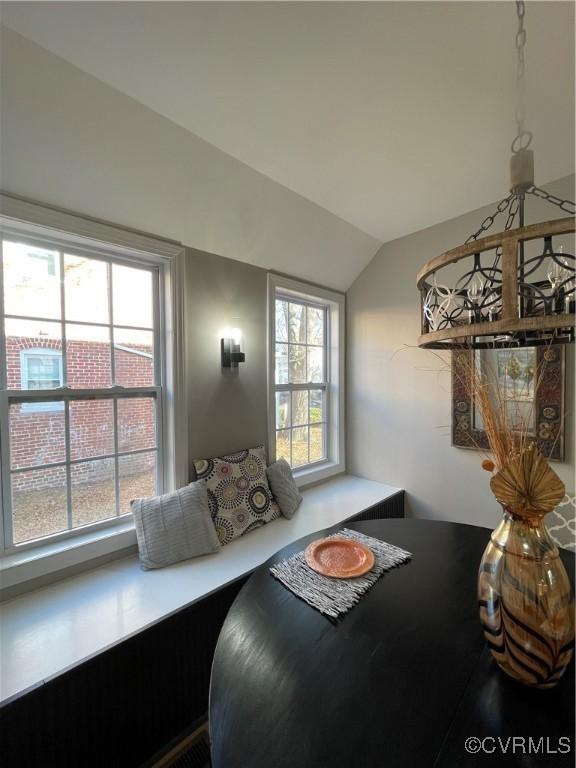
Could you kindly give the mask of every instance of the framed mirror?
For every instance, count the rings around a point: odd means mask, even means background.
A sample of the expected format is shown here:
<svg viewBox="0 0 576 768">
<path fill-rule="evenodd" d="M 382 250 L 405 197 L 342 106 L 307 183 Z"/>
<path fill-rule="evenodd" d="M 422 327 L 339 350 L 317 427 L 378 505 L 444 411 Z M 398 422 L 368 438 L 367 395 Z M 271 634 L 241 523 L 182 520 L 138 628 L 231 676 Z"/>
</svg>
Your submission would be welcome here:
<svg viewBox="0 0 576 768">
<path fill-rule="evenodd" d="M 564 346 L 542 346 L 513 349 L 457 350 L 452 352 L 452 444 L 457 447 L 488 451 L 488 440 L 483 427 L 481 415 L 473 400 L 467 383 L 473 363 L 478 369 L 488 372 L 489 381 L 497 380 L 499 388 L 504 395 L 510 420 L 527 421 L 529 432 L 534 437 L 541 453 L 552 460 L 564 461 L 564 386 L 565 352 Z"/>
</svg>

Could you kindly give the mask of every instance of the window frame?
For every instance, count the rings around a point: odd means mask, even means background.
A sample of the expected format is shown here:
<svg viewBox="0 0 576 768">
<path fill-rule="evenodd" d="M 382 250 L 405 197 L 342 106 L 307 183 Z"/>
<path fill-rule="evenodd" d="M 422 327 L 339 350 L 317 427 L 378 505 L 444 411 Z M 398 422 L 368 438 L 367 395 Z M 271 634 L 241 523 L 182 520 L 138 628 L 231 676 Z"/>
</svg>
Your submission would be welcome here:
<svg viewBox="0 0 576 768">
<path fill-rule="evenodd" d="M 163 414 L 163 393 L 166 379 L 164 342 L 160 333 L 160 298 L 162 287 L 162 279 L 157 265 L 120 255 L 104 255 L 82 247 L 63 246 L 48 238 L 41 241 L 21 233 L 17 236 L 24 242 L 59 251 L 62 289 L 64 250 L 74 251 L 72 254 L 103 261 L 111 266 L 115 264 L 145 269 L 152 275 L 153 311 L 153 328 L 144 330 L 153 332 L 154 360 L 153 385 L 130 387 L 119 385 L 94 388 L 80 388 L 65 386 L 39 390 L 29 390 L 22 387 L 18 390 L 8 390 L 4 368 L 1 382 L 0 415 L 7 432 L 0 440 L 2 451 L 3 481 L 2 485 L 3 509 L 1 522 L 3 530 L 2 553 L 7 554 L 32 549 L 58 541 L 62 541 L 91 532 L 118 527 L 131 518 L 129 513 L 119 514 L 119 460 L 121 456 L 154 451 L 156 455 L 156 485 L 158 496 L 164 492 L 166 477 L 163 446 L 164 419 Z M 63 461 L 16 470 L 16 472 L 60 466 L 64 467 L 67 475 L 66 486 L 68 525 L 71 526 L 71 500 L 70 469 L 74 464 L 113 458 L 115 467 L 115 516 L 74 528 L 72 527 L 39 538 L 16 543 L 13 539 L 13 525 L 11 479 L 14 472 L 10 465 L 9 414 L 10 404 L 22 404 L 26 410 L 55 411 L 57 402 L 63 404 L 58 410 L 65 410 L 65 435 L 66 457 Z M 113 401 L 115 443 L 113 455 L 91 457 L 77 461 L 70 458 L 69 419 L 69 404 L 76 401 L 88 402 L 92 399 L 109 399 Z M 155 448 L 132 452 L 120 453 L 118 449 L 118 399 L 128 399 L 147 395 L 154 398 L 156 443 Z M 130 326 L 115 326 L 111 309 L 108 323 L 85 322 L 81 325 L 111 329 L 110 344 L 111 377 L 114 375 L 115 346 L 113 342 L 113 328 L 139 328 Z M 61 291 L 61 318 L 49 321 L 61 324 L 62 334 L 61 371 L 65 370 L 66 346 L 66 318 L 63 293 Z M 0 297 L 0 333 L 5 344 L 4 320 L 17 317 L 4 314 L 4 293 Z M 3 240 L 11 240 L 4 227 L 0 242 L 0 256 Z M 47 320 L 22 315 L 16 319 Z M 0 269 L 3 276 L 2 261 L 0 257 Z M 111 290 L 110 279 L 107 290 Z M 112 295 L 108 300 L 111 307 Z"/>
<path fill-rule="evenodd" d="M 185 248 L 180 244 L 0 192 L 0 236 L 4 239 L 15 239 L 43 247 L 50 246 L 77 254 L 131 266 L 144 266 L 158 275 L 156 341 L 158 374 L 155 384 L 158 388 L 156 413 L 157 447 L 165 453 L 159 488 L 168 491 L 188 483 L 188 439 L 185 349 L 184 345 L 185 311 Z M 3 592 L 25 591 L 27 581 L 35 586 L 68 569 L 85 570 L 104 557 L 108 559 L 136 549 L 135 528 L 128 514 L 111 519 L 18 545 L 6 550 L 4 535 L 4 524 L 0 525 L 0 562 L 3 572 Z M 94 390 L 60 388 L 51 390 L 34 390 L 37 400 L 68 398 L 78 399 L 95 394 Z M 3 270 L 0 269 L 0 287 L 1 307 L 0 360 L 5 361 Z M 9 395 L 6 386 L 6 367 L 3 363 L 0 372 L 0 410 L 7 414 Z M 99 396 L 129 396 L 136 388 L 111 387 Z M 8 450 L 1 450 L 0 479 L 10 477 Z M 0 502 L 2 524 L 7 516 L 6 498 L 8 483 L 3 482 Z M 0 449 L 8 444 L 9 428 L 3 417 L 0 432 Z"/>
<path fill-rule="evenodd" d="M 268 454 L 271 462 L 276 460 L 276 391 L 284 391 L 324 389 L 325 420 L 324 437 L 326 458 L 292 469 L 299 488 L 346 471 L 345 449 L 345 296 L 340 293 L 305 283 L 273 273 L 268 274 L 268 353 L 267 357 L 268 379 Z M 275 346 L 276 342 L 275 305 L 276 299 L 296 302 L 325 309 L 325 375 L 323 384 L 311 382 L 299 384 L 277 384 L 275 380 Z"/>
<path fill-rule="evenodd" d="M 291 432 L 294 428 L 304 427 L 309 429 L 312 425 L 309 420 L 309 411 L 310 405 L 308 405 L 308 423 L 300 425 L 294 425 L 292 417 L 293 409 L 293 402 L 292 393 L 299 391 L 307 391 L 309 395 L 312 390 L 321 390 L 323 403 L 323 421 L 317 423 L 324 426 L 323 435 L 323 457 L 318 460 L 306 463 L 294 468 L 294 471 L 301 471 L 312 470 L 326 463 L 328 459 L 328 429 L 330 422 L 330 398 L 328 394 L 330 377 L 330 352 L 329 348 L 330 330 L 330 313 L 327 304 L 290 294 L 277 289 L 275 294 L 274 301 L 284 301 L 289 304 L 297 304 L 305 308 L 306 313 L 309 307 L 322 310 L 324 317 L 322 345 L 309 345 L 306 337 L 306 343 L 289 342 L 289 317 L 288 321 L 288 341 L 284 342 L 274 339 L 274 356 L 276 365 L 276 345 L 286 343 L 288 354 L 287 363 L 289 372 L 290 364 L 290 346 L 304 346 L 306 351 L 306 368 L 308 347 L 322 348 L 323 354 L 323 379 L 320 383 L 310 381 L 294 383 L 290 382 L 282 383 L 276 383 L 274 374 L 274 381 L 275 395 L 280 392 L 290 392 L 290 424 L 286 429 Z M 285 431 L 277 428 L 275 423 L 274 448 L 275 453 L 277 431 Z M 290 463 L 292 467 L 292 436 L 290 442 Z M 276 417 L 276 403 L 274 403 L 274 421 Z M 274 304 L 274 319 L 276 316 L 276 304 Z M 273 330 L 275 336 L 276 322 L 274 322 Z M 308 451 L 310 444 L 310 438 L 308 438 Z"/>
</svg>

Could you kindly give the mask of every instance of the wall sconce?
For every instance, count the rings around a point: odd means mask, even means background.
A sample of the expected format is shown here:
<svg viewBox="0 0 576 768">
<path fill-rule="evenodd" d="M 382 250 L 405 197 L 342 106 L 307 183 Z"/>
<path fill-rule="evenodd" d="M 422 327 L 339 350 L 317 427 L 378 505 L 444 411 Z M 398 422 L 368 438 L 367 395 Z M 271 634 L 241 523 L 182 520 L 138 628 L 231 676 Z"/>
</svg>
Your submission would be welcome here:
<svg viewBox="0 0 576 768">
<path fill-rule="evenodd" d="M 221 335 L 221 364 L 223 368 L 237 368 L 239 363 L 245 362 L 245 355 L 242 349 L 242 334 L 239 328 L 225 328 Z"/>
</svg>

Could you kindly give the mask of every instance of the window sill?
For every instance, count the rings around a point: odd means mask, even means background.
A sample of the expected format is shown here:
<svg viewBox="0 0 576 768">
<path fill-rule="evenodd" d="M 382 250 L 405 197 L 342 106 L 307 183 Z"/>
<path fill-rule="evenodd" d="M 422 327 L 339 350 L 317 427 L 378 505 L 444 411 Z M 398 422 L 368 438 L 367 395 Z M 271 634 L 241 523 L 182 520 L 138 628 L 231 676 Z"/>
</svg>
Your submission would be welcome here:
<svg viewBox="0 0 576 768">
<path fill-rule="evenodd" d="M 259 528 L 248 536 L 240 537 L 216 553 L 184 561 L 165 568 L 149 571 L 141 569 L 136 554 L 103 566 L 7 603 L 0 610 L 3 641 L 0 645 L 0 701 L 5 702 L 46 681 L 208 596 L 250 573 L 278 551 L 305 536 L 344 522 L 398 494 L 400 489 L 349 475 L 344 476 L 306 491 L 301 507 L 292 519 L 282 518 Z"/>
<path fill-rule="evenodd" d="M 29 549 L 9 553 L 0 559 L 0 600 L 5 600 L 27 591 L 47 584 L 115 558 L 135 549 L 136 545 L 136 536 L 133 521 L 128 521 L 115 527 L 88 532 L 62 541 L 52 542 Z"/>
<path fill-rule="evenodd" d="M 320 482 L 334 476 L 345 472 L 345 466 L 343 462 L 326 461 L 314 466 L 293 471 L 293 475 L 298 488 L 304 488 Z"/>
</svg>

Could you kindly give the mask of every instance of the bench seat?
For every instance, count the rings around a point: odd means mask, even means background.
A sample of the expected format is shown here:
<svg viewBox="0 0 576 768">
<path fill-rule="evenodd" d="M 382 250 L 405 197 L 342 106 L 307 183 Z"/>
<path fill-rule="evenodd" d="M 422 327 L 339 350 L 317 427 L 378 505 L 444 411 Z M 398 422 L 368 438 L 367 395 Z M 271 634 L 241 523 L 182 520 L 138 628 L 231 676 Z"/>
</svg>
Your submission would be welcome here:
<svg viewBox="0 0 576 768">
<path fill-rule="evenodd" d="M 76 667 L 85 667 L 87 660 L 104 657 L 117 647 L 144 636 L 152 638 L 156 626 L 168 627 L 171 618 L 189 616 L 188 625 L 202 616 L 201 621 L 221 621 L 241 584 L 251 572 L 281 548 L 306 535 L 349 520 L 370 517 L 394 517 L 403 515 L 403 493 L 400 489 L 349 475 L 342 475 L 303 491 L 304 500 L 292 520 L 282 518 L 230 543 L 216 554 L 190 560 L 160 570 L 145 571 L 140 568 L 136 555 L 113 561 L 92 570 L 65 579 L 16 598 L 0 605 L 0 660 L 3 703 L 29 697 L 25 692 L 44 687 Z M 217 627 L 205 631 L 209 635 L 220 631 Z M 200 607 L 212 604 L 208 613 Z M 219 601 L 217 619 L 214 612 Z"/>
</svg>

